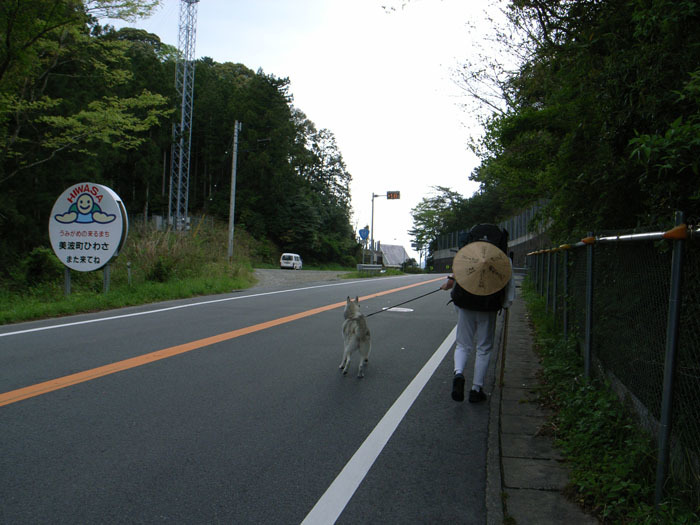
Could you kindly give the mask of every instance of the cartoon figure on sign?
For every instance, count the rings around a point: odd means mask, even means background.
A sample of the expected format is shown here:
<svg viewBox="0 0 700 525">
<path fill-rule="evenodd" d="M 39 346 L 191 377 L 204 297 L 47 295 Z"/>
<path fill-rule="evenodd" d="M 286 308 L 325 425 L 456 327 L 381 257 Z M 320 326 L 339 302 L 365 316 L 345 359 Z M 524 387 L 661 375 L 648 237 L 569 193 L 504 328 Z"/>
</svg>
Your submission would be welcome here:
<svg viewBox="0 0 700 525">
<path fill-rule="evenodd" d="M 94 199 L 89 193 L 83 193 L 78 198 L 76 202 L 71 205 L 66 213 L 54 215 L 55 220 L 61 223 L 67 224 L 75 222 L 80 223 L 94 223 L 106 224 L 115 220 L 116 215 L 104 213 Z"/>
</svg>

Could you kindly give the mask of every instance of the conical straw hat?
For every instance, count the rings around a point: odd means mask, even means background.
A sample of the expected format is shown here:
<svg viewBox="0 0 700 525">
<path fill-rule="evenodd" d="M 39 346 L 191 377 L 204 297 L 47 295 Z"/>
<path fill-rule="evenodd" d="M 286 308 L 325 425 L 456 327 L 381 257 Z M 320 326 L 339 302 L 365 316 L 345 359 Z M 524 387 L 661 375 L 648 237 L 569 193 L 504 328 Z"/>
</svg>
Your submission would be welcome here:
<svg viewBox="0 0 700 525">
<path fill-rule="evenodd" d="M 492 243 L 481 241 L 476 241 L 464 246 L 455 256 L 453 263 L 454 277 L 461 287 L 473 294 L 483 296 L 492 294 L 504 288 L 511 277 L 511 264 L 505 253 Z"/>
</svg>

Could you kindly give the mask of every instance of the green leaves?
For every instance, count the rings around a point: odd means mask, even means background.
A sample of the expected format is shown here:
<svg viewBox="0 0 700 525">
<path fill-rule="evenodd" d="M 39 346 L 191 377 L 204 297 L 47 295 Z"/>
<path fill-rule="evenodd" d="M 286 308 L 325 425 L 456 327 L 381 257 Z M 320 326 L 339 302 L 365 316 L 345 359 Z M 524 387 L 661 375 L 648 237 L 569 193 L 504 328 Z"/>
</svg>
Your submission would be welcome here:
<svg viewBox="0 0 700 525">
<path fill-rule="evenodd" d="M 659 177 L 668 176 L 674 177 L 685 172 L 689 172 L 696 176 L 700 174 L 700 158 L 698 154 L 700 150 L 700 69 L 690 73 L 690 80 L 684 85 L 682 90 L 677 92 L 676 106 L 687 105 L 694 108 L 694 112 L 690 113 L 686 116 L 681 115 L 671 122 L 666 130 L 660 133 L 648 134 L 635 133 L 635 138 L 630 140 L 630 144 L 633 148 L 630 157 L 646 167 L 647 171 L 646 178 L 649 171 L 656 171 Z"/>
<path fill-rule="evenodd" d="M 139 18 L 148 17 L 161 2 L 160 0 L 88 0 L 85 2 L 86 12 L 95 17 L 104 18 L 120 19 L 132 22 Z"/>
<path fill-rule="evenodd" d="M 87 147 L 92 142 L 102 142 L 115 148 L 132 149 L 137 147 L 147 139 L 142 133 L 159 123 L 160 119 L 169 115 L 174 111 L 167 107 L 167 100 L 162 95 L 154 94 L 144 91 L 140 96 L 129 98 L 108 97 L 88 103 L 87 107 L 72 115 L 41 116 L 37 120 L 48 125 L 50 131 L 45 135 L 42 144 L 47 149 L 63 149 L 69 146 L 75 146 L 81 153 L 92 154 Z"/>
<path fill-rule="evenodd" d="M 7 181 L 22 171 L 38 166 L 68 152 L 95 155 L 94 143 L 104 143 L 116 148 L 133 149 L 146 141 L 145 133 L 170 114 L 165 96 L 144 90 L 140 93 L 117 93 L 133 79 L 128 57 L 129 42 L 99 38 L 90 35 L 82 2 L 67 0 L 53 2 L 38 0 L 3 3 L 0 19 L 7 31 L 0 65 L 0 183 Z M 86 6 L 88 12 L 110 13 L 115 16 L 129 16 L 150 11 L 156 3 L 141 1 L 95 1 Z"/>
<path fill-rule="evenodd" d="M 486 123 L 484 136 L 472 146 L 483 162 L 472 175 L 485 192 L 497 192 L 513 212 L 540 198 L 549 199 L 550 235 L 563 240 L 595 228 L 633 228 L 660 216 L 671 217 L 676 209 L 693 212 L 700 197 L 700 73 L 696 66 L 700 61 L 700 9 L 697 2 L 662 0 L 658 2 L 615 0 L 609 2 L 532 0 L 511 2 L 508 13 L 513 31 L 523 38 L 525 48 L 519 68 L 506 80 L 500 79 L 501 95 L 509 110 L 495 113 Z M 520 43 L 501 38 L 502 48 L 512 51 L 523 50 Z"/>
<path fill-rule="evenodd" d="M 413 219 L 413 228 L 408 232 L 414 239 L 415 245 L 428 246 L 436 239 L 438 235 L 446 231 L 452 231 L 456 224 L 455 218 L 457 210 L 464 200 L 460 194 L 448 188 L 436 186 L 432 189 L 436 192 L 430 197 L 426 197 L 411 211 Z M 461 229 L 457 226 L 456 230 Z"/>
</svg>

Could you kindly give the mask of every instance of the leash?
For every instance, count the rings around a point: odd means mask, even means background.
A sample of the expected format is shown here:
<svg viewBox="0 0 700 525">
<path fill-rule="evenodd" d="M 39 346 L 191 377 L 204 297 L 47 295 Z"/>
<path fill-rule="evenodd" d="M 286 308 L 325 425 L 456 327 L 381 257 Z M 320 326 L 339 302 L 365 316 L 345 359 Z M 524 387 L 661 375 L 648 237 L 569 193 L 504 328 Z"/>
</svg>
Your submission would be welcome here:
<svg viewBox="0 0 700 525">
<path fill-rule="evenodd" d="M 437 289 L 432 291 L 414 298 L 408 300 L 393 306 L 365 315 L 365 317 L 369 317 L 376 314 L 389 310 L 413 301 L 427 296 L 442 290 L 439 288 Z"/>
</svg>

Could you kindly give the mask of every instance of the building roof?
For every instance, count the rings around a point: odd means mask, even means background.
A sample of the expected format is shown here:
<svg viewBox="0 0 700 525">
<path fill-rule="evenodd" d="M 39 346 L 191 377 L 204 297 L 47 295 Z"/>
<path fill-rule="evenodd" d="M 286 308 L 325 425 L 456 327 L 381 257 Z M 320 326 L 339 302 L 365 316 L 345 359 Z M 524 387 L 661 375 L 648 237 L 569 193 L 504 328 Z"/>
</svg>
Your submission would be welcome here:
<svg viewBox="0 0 700 525">
<path fill-rule="evenodd" d="M 401 266 L 406 261 L 410 259 L 403 246 L 397 245 L 391 245 L 381 244 L 380 249 L 382 253 L 384 266 Z"/>
</svg>

